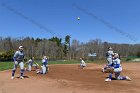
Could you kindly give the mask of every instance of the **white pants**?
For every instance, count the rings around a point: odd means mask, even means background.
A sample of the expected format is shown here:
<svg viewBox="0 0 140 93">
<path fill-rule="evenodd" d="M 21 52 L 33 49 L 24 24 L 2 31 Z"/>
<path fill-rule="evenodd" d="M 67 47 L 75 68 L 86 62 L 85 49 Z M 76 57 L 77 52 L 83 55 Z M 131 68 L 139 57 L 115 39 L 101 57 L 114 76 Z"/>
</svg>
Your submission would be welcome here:
<svg viewBox="0 0 140 93">
<path fill-rule="evenodd" d="M 80 64 L 81 67 L 86 67 L 86 64 Z"/>
<path fill-rule="evenodd" d="M 42 74 L 45 74 L 46 72 L 46 66 L 43 65 L 42 68 Z"/>
<path fill-rule="evenodd" d="M 112 58 L 107 58 L 108 64 L 112 64 Z"/>
<path fill-rule="evenodd" d="M 44 64 L 42 67 L 41 65 L 42 71 L 41 72 L 42 74 L 46 74 L 48 70 L 48 65 L 45 66 Z"/>
<path fill-rule="evenodd" d="M 14 63 L 14 67 L 13 70 L 16 70 L 18 65 L 20 66 L 20 69 L 24 69 L 24 63 L 23 62 L 19 62 L 15 61 Z"/>
<path fill-rule="evenodd" d="M 119 74 L 122 72 L 122 67 L 118 67 L 120 68 L 116 68 L 114 69 L 115 77 L 116 79 L 121 80 L 122 78 L 123 77 Z"/>
<path fill-rule="evenodd" d="M 31 71 L 32 66 L 29 64 L 28 67 L 28 71 Z"/>
</svg>

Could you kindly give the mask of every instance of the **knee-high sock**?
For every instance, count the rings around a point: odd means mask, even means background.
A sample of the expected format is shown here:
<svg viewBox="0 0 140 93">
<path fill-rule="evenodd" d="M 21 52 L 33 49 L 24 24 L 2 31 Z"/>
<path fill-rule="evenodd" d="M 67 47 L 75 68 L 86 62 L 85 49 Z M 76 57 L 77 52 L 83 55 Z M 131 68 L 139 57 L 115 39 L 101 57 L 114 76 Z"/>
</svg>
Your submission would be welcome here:
<svg viewBox="0 0 140 93">
<path fill-rule="evenodd" d="M 12 70 L 12 75 L 14 78 L 14 75 L 16 70 Z"/>
<path fill-rule="evenodd" d="M 20 76 L 23 76 L 24 70 L 25 69 L 21 69 L 20 74 Z"/>
<path fill-rule="evenodd" d="M 112 79 L 112 73 L 109 73 L 109 79 Z"/>
</svg>

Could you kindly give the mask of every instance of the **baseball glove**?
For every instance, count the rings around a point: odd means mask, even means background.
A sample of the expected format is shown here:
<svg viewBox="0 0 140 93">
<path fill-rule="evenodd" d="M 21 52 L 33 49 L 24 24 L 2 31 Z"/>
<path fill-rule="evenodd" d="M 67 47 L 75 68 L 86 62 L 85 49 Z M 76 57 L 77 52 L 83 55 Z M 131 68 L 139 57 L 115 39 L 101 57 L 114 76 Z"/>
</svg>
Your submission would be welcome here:
<svg viewBox="0 0 140 93">
<path fill-rule="evenodd" d="M 108 68 L 106 68 L 104 72 L 107 73 L 114 73 L 114 68 L 110 67 Z"/>
</svg>

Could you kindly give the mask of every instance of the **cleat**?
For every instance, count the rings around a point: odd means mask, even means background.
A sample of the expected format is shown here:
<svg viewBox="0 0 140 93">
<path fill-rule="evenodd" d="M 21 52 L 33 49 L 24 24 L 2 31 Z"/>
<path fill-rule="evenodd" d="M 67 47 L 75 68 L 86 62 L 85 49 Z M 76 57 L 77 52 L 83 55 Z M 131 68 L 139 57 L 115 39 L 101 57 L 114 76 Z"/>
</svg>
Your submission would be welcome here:
<svg viewBox="0 0 140 93">
<path fill-rule="evenodd" d="M 41 71 L 37 71 L 36 74 L 39 74 L 40 72 Z"/>
<path fill-rule="evenodd" d="M 104 80 L 106 81 L 104 82 L 108 82 L 112 80 L 108 78 Z"/>
<path fill-rule="evenodd" d="M 12 76 L 11 78 L 13 81 L 14 77 L 14 76 Z"/>
<path fill-rule="evenodd" d="M 24 77 L 22 76 L 20 76 L 20 79 L 24 79 Z"/>
<path fill-rule="evenodd" d="M 126 75 L 126 80 L 131 81 L 131 79 L 127 76 Z"/>
<path fill-rule="evenodd" d="M 102 70 L 103 74 L 105 71 L 103 67 Z"/>
</svg>

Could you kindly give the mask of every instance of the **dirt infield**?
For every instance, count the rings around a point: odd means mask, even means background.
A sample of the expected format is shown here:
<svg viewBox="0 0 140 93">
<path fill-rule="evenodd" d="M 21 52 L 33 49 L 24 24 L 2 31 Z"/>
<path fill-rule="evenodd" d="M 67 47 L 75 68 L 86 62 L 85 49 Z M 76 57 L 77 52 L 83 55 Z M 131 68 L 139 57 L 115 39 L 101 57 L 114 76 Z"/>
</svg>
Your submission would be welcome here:
<svg viewBox="0 0 140 93">
<path fill-rule="evenodd" d="M 84 69 L 79 69 L 78 65 L 77 64 L 69 65 L 50 65 L 49 67 L 50 69 L 48 74 L 44 75 L 36 74 L 35 71 L 28 72 L 27 70 L 25 73 L 25 78 L 26 79 L 22 80 L 18 78 L 19 74 L 19 71 L 16 72 L 16 78 L 13 80 L 10 79 L 11 73 L 11 71 L 4 71 L 0 72 L 0 93 L 140 93 L 140 82 L 140 66 L 139 68 L 140 63 L 123 63 L 122 65 L 124 69 L 122 75 L 126 75 L 132 78 L 132 81 L 129 81 L 113 80 L 110 82 L 105 82 L 104 80 L 108 75 L 101 72 L 102 65 L 94 64 L 88 64 L 88 66 Z"/>
</svg>

